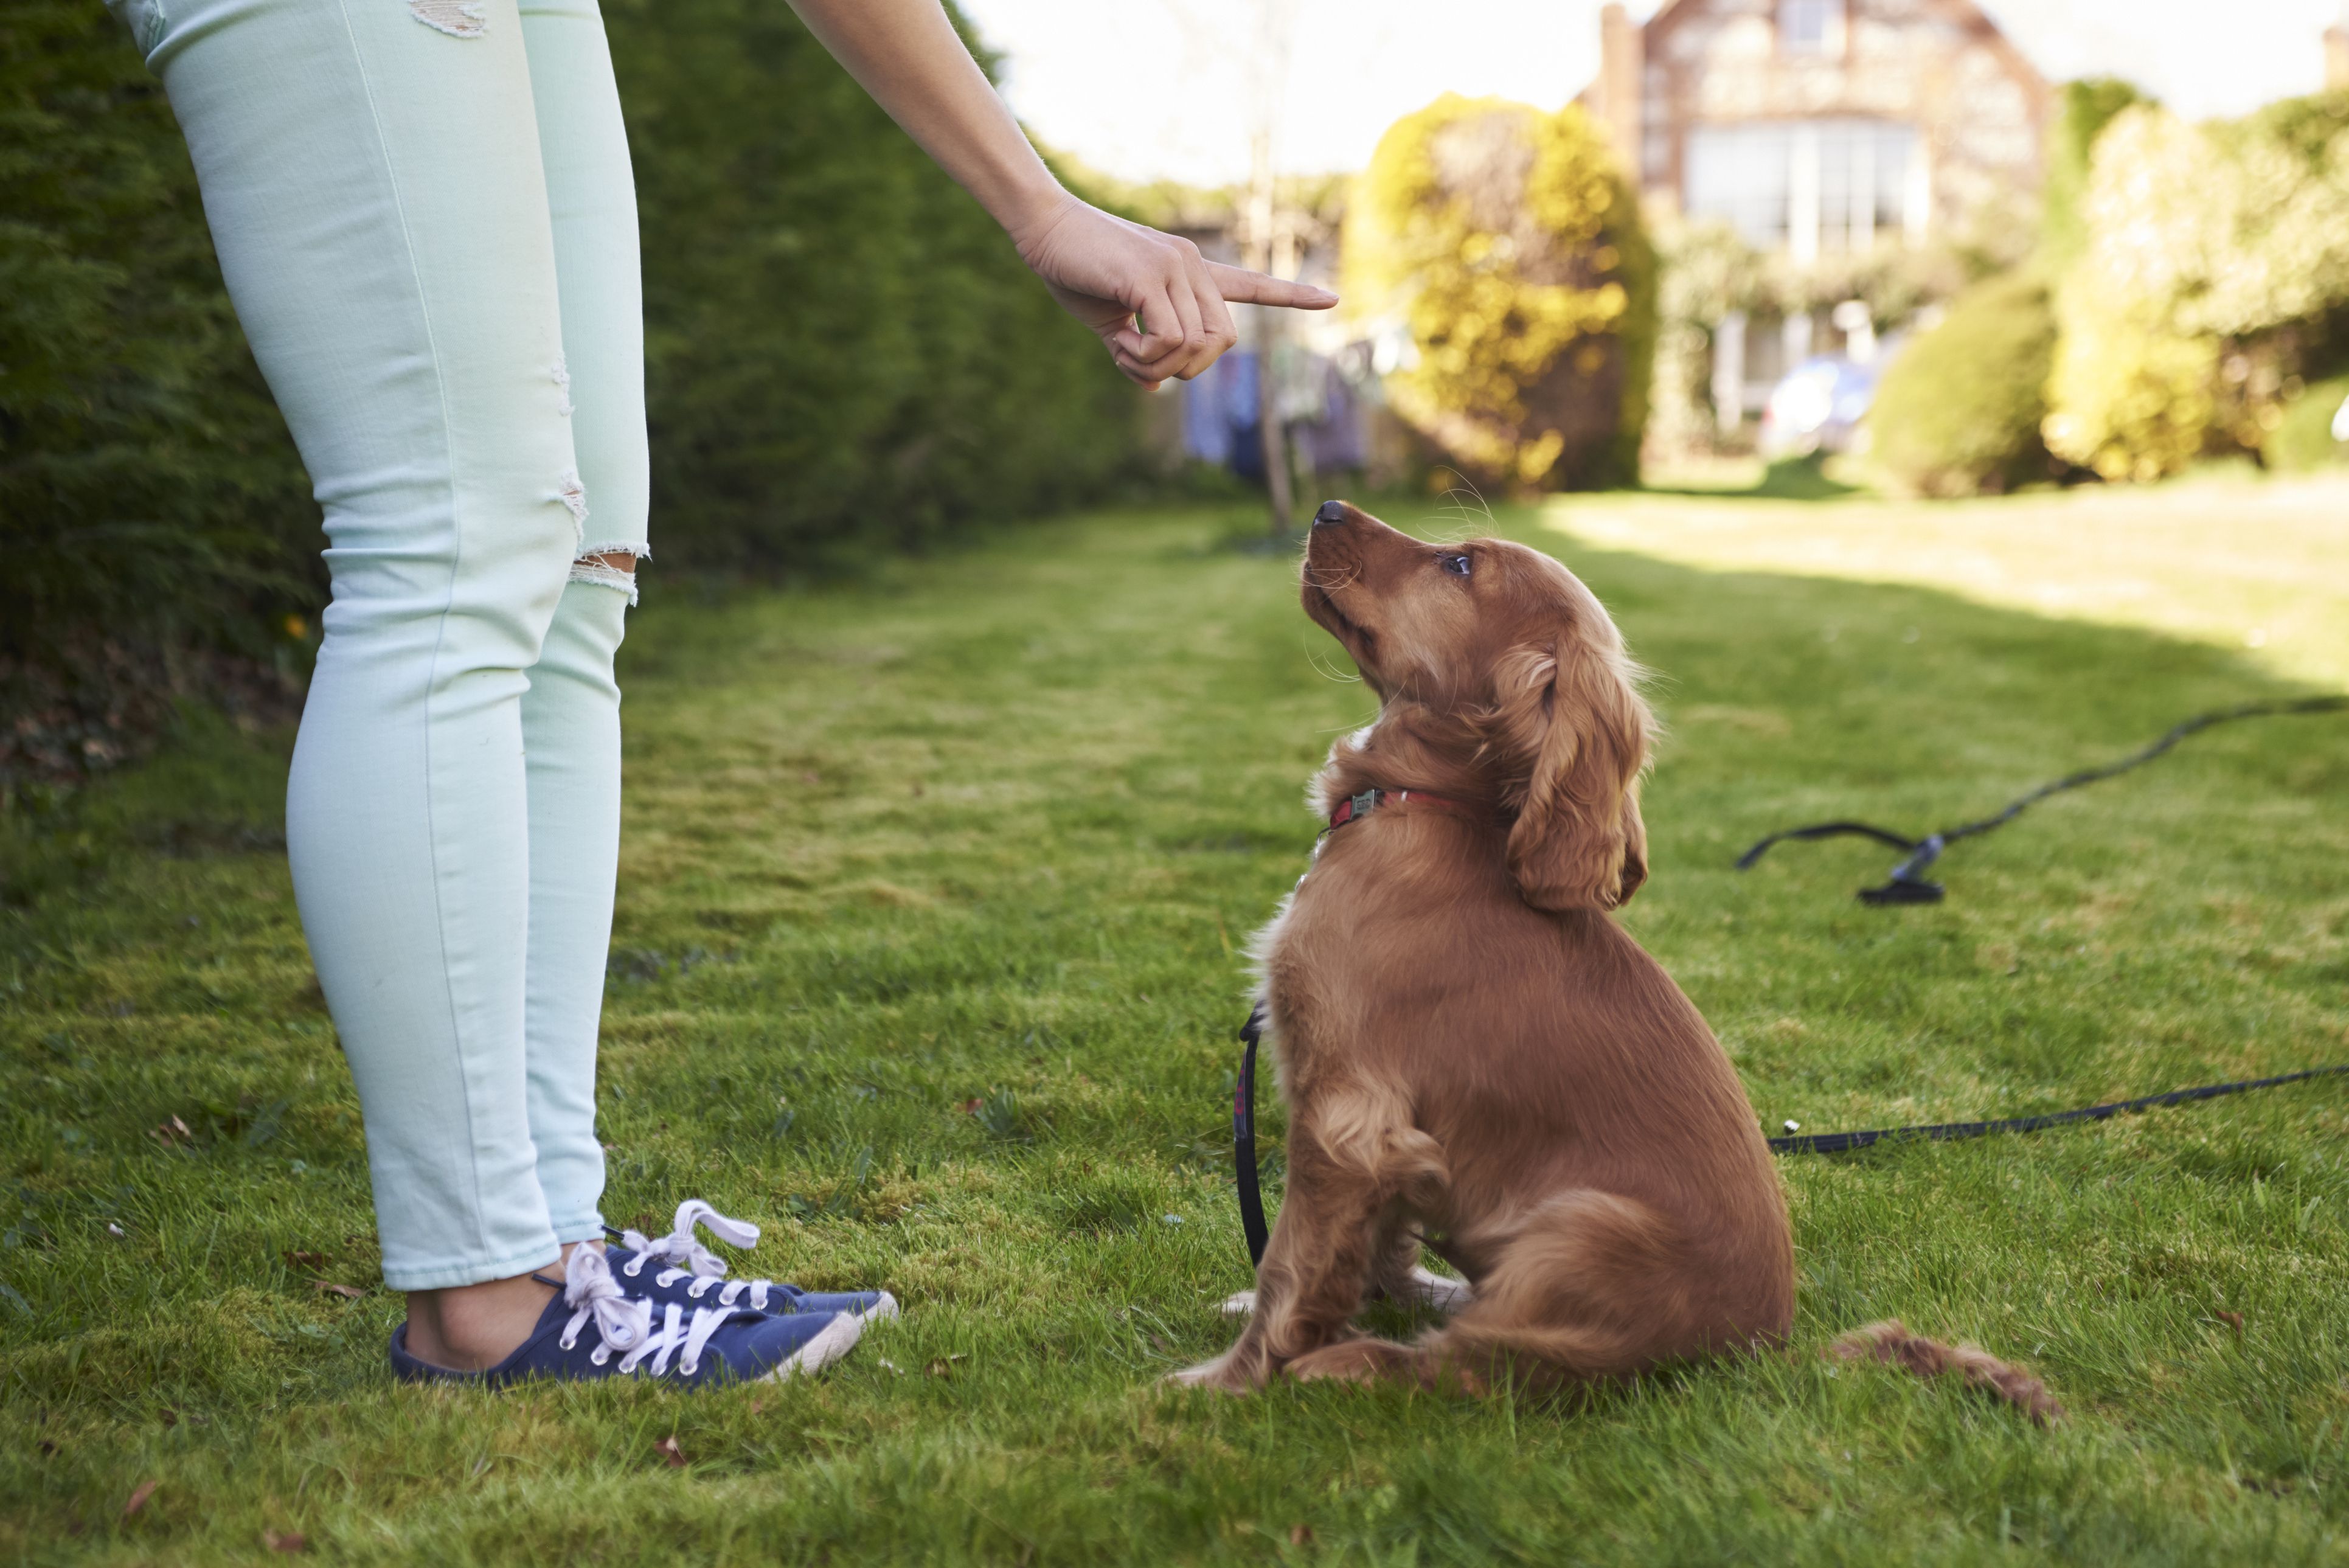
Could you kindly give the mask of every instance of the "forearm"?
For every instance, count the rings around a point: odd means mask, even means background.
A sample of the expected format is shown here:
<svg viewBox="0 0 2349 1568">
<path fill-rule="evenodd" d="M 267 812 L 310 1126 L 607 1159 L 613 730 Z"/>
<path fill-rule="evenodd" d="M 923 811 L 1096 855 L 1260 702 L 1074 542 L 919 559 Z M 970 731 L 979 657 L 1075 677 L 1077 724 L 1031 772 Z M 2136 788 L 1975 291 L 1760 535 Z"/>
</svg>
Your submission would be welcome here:
<svg viewBox="0 0 2349 1568">
<path fill-rule="evenodd" d="M 978 67 L 936 0 L 789 0 L 812 32 L 899 125 L 1017 241 L 1045 226 L 1072 198 L 1058 184 Z"/>
</svg>

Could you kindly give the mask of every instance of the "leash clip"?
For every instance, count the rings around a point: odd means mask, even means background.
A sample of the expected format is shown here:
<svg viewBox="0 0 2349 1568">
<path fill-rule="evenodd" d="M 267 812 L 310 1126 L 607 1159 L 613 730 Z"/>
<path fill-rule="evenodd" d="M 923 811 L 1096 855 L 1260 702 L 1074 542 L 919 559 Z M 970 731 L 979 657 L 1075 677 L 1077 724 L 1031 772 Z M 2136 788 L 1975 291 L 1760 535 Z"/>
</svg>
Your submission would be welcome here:
<svg viewBox="0 0 2349 1568">
<path fill-rule="evenodd" d="M 1944 884 L 1925 879 L 1920 873 L 1930 867 L 1947 846 L 1944 836 L 1936 832 L 1918 844 L 1913 853 L 1893 869 L 1885 885 L 1860 890 L 1857 896 L 1864 903 L 1876 906 L 1939 903 L 1946 897 Z"/>
<path fill-rule="evenodd" d="M 1920 842 L 1911 854 L 1892 870 L 1885 885 L 1860 890 L 1857 895 L 1862 902 L 1875 906 L 1939 903 L 1944 900 L 1946 891 L 1942 883 L 1928 880 L 1920 874 L 1933 864 L 1947 845 L 1944 836 L 1936 832 Z"/>
</svg>

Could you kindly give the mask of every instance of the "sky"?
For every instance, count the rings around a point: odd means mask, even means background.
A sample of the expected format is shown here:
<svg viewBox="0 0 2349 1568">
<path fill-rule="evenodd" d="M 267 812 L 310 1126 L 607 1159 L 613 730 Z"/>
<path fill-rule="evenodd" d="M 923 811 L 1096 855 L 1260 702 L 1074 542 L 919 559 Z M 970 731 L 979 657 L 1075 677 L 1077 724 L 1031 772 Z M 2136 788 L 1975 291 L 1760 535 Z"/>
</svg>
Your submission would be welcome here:
<svg viewBox="0 0 2349 1568">
<path fill-rule="evenodd" d="M 1278 54 L 1257 46 L 1264 15 L 1286 14 L 1291 38 L 1274 157 L 1283 171 L 1303 173 L 1360 170 L 1386 126 L 1447 90 L 1556 107 L 1580 91 L 1597 68 L 1599 0 L 960 0 L 986 40 L 1006 57 L 1005 96 L 1040 139 L 1114 176 L 1221 186 L 1248 176 L 1250 106 L 1267 81 L 1251 65 Z M 2121 75 L 2191 117 L 2240 114 L 2274 98 L 2313 91 L 2323 84 L 2322 29 L 2343 16 L 2345 0 L 1979 0 L 2049 79 Z M 1634 16 L 1651 14 L 1657 0 L 1630 0 Z"/>
</svg>

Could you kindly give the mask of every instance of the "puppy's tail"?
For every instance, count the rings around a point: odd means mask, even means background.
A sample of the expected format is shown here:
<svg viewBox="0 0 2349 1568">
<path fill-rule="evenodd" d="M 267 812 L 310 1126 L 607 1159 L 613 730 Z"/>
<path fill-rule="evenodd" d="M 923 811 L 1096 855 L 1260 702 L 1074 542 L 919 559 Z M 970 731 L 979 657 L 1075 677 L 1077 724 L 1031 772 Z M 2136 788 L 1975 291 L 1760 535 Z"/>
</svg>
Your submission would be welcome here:
<svg viewBox="0 0 2349 1568">
<path fill-rule="evenodd" d="M 1973 1345 L 1952 1346 L 1911 1334 L 1901 1321 L 1893 1318 L 1856 1329 L 1836 1339 L 1826 1353 L 1835 1359 L 1847 1361 L 1872 1359 L 1900 1366 L 1925 1378 L 1956 1373 L 1968 1385 L 2018 1407 L 2041 1426 L 2052 1426 L 2064 1419 L 2064 1410 L 2039 1378 Z"/>
</svg>

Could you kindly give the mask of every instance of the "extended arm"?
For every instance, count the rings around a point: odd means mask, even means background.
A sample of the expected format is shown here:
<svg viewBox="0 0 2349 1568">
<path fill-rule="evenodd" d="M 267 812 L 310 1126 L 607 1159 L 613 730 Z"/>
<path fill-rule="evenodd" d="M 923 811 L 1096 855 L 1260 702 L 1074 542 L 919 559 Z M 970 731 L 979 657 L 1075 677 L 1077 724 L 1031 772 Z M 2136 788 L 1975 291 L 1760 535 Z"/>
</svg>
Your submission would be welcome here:
<svg viewBox="0 0 2349 1568">
<path fill-rule="evenodd" d="M 1204 260 L 1190 242 L 1105 214 L 1064 190 L 1052 176 L 969 55 L 936 0 L 791 0 L 812 32 L 928 154 L 993 216 L 1061 304 L 1100 335 L 1122 372 L 1145 387 L 1197 375 L 1237 339 L 1226 301 L 1319 309 L 1337 303 L 1329 292 Z"/>
</svg>

